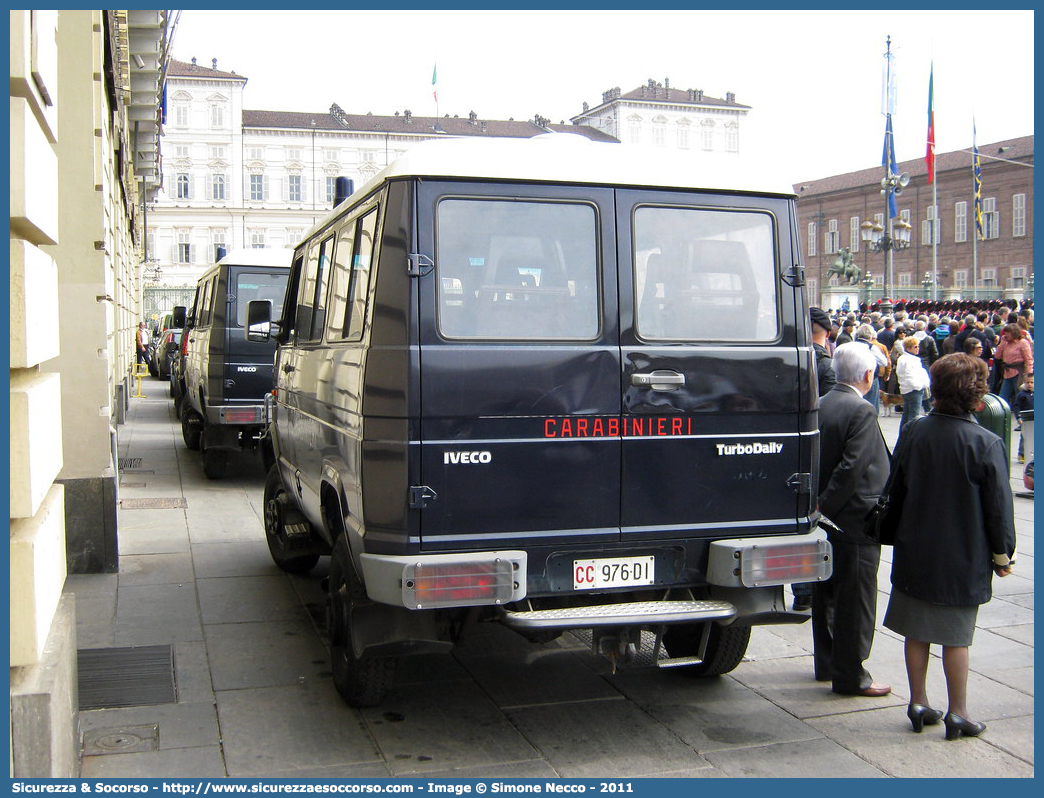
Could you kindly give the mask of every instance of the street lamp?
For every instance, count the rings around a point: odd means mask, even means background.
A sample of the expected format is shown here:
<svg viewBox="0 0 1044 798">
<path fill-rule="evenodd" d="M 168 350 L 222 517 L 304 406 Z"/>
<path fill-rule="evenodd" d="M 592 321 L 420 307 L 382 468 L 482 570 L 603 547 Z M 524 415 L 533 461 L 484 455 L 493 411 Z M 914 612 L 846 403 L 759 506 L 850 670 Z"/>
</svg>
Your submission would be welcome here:
<svg viewBox="0 0 1044 798">
<path fill-rule="evenodd" d="M 910 246 L 913 227 L 900 216 L 897 220 L 891 222 L 891 234 L 879 223 L 866 220 L 860 227 L 861 239 L 872 251 L 885 253 L 885 274 L 884 299 L 890 298 L 892 265 L 889 256 L 889 252 L 906 249 Z M 895 195 L 901 193 L 901 188 L 909 182 L 909 178 L 904 175 L 891 175 L 882 181 L 882 192 L 886 194 L 894 190 Z M 894 187 L 884 188 L 887 181 L 891 185 L 894 181 Z"/>
<path fill-rule="evenodd" d="M 870 271 L 868 269 L 864 275 L 862 282 L 866 292 L 866 299 L 867 309 L 869 310 L 872 300 L 873 277 Z"/>
<path fill-rule="evenodd" d="M 932 277 L 930 272 L 926 271 L 925 275 L 922 281 L 922 285 L 925 300 L 931 299 L 931 291 L 933 283 Z"/>
</svg>

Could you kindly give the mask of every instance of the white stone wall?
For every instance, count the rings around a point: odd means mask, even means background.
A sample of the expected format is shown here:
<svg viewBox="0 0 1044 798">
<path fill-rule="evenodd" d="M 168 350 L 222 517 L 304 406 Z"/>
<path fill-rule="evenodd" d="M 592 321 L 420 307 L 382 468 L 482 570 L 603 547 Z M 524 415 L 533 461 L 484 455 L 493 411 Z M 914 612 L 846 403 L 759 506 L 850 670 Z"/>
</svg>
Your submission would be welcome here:
<svg viewBox="0 0 1044 798">
<path fill-rule="evenodd" d="M 58 79 L 57 12 L 12 10 L 10 35 L 11 229 L 10 312 L 10 487 L 11 543 L 10 576 L 11 602 L 10 667 L 34 666 L 41 656 L 65 579 L 64 502 L 61 487 L 53 484 L 62 467 L 60 378 L 49 363 L 61 351 L 57 332 L 58 284 L 56 262 L 43 248 L 59 240 L 57 128 Z"/>
</svg>

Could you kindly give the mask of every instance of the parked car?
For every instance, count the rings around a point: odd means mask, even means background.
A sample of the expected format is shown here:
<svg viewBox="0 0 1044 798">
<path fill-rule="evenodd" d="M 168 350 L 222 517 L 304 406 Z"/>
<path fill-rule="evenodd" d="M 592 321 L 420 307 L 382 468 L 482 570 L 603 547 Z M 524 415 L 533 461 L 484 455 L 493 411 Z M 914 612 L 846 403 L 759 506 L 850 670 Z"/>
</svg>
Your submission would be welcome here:
<svg viewBox="0 0 1044 798">
<path fill-rule="evenodd" d="M 248 302 L 259 299 L 267 302 L 280 314 L 293 250 L 269 249 L 238 249 L 223 256 L 205 272 L 198 282 L 192 309 L 176 307 L 173 324 L 183 328 L 178 393 L 175 397 L 186 445 L 202 452 L 204 474 L 213 480 L 223 476 L 229 451 L 257 448 L 263 432 L 262 405 L 273 384 L 273 362 L 274 342 L 257 343 L 246 338 L 244 329 Z"/>
<path fill-rule="evenodd" d="M 642 632 L 655 634 L 661 667 L 685 666 L 696 675 L 726 674 L 742 661 L 753 624 L 802 623 L 810 616 L 788 610 L 782 585 L 829 578 L 832 550 L 815 512 L 818 456 L 814 365 L 793 191 L 727 170 L 691 170 L 619 147 L 554 134 L 528 141 L 442 141 L 417 145 L 354 194 L 340 189 L 334 208 L 296 247 L 282 314 L 266 301 L 250 303 L 247 337 L 278 342 L 268 428 L 275 460 L 264 491 L 264 527 L 273 560 L 287 572 L 306 572 L 328 553 L 327 618 L 334 685 L 348 704 L 379 704 L 401 656 L 448 650 L 477 621 L 499 622 L 531 639 L 550 639 L 568 629 L 590 629 L 593 648 L 617 665 L 633 664 Z"/>
<path fill-rule="evenodd" d="M 159 379 L 169 379 L 171 373 L 173 361 L 179 352 L 182 330 L 177 328 L 168 328 L 161 335 L 153 358 L 156 368 L 155 376 Z"/>
</svg>

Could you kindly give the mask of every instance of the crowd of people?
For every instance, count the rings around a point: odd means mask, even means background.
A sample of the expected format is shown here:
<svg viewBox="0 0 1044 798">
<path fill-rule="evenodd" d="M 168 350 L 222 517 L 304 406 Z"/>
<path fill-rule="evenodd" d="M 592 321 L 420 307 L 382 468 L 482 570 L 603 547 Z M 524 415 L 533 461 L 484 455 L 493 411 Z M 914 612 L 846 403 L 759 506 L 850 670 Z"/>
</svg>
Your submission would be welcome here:
<svg viewBox="0 0 1044 798">
<path fill-rule="evenodd" d="M 889 315 L 868 307 L 862 313 L 809 310 L 819 389 L 820 471 L 817 498 L 833 550 L 833 573 L 827 581 L 792 586 L 796 611 L 811 605 L 815 679 L 830 682 L 834 693 L 868 697 L 889 695 L 892 686 L 876 682 L 866 668 L 877 620 L 877 579 L 882 545 L 893 545 L 890 597 L 883 625 L 902 636 L 910 696 L 907 713 L 913 732 L 943 722 L 946 740 L 982 734 L 986 725 L 971 719 L 967 701 L 970 650 L 979 606 L 991 600 L 993 578 L 1011 575 L 1016 549 L 1013 500 L 1008 475 L 1007 442 L 978 423 L 976 416 L 988 391 L 998 394 L 1019 413 L 1033 408 L 1033 310 L 1002 305 L 994 309 L 965 307 L 941 308 L 904 307 Z M 929 654 L 931 645 L 940 645 L 947 690 L 947 711 L 932 708 L 926 689 Z M 878 419 L 882 405 L 898 403 L 903 406 L 895 452 L 889 453 Z"/>
</svg>

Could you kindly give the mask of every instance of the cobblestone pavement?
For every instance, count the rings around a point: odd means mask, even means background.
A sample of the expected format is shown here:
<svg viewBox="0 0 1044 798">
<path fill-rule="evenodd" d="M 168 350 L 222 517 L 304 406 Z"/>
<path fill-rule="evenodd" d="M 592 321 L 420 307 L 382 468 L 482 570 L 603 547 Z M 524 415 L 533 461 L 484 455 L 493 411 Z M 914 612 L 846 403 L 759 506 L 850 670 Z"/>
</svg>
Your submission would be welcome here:
<svg viewBox="0 0 1044 798">
<path fill-rule="evenodd" d="M 75 594 L 79 649 L 171 645 L 176 663 L 177 703 L 82 711 L 80 731 L 91 739 L 130 739 L 155 726 L 159 732 L 135 747 L 89 748 L 82 760 L 82 777 L 763 777 L 1030 777 L 1034 775 L 1034 508 L 1032 498 L 1015 498 L 1020 557 L 1015 575 L 994 582 L 995 598 L 981 609 L 971 658 L 970 705 L 975 718 L 989 723 L 982 738 L 945 742 L 941 724 L 915 736 L 906 719 L 907 692 L 901 638 L 879 626 L 869 666 L 876 680 L 893 684 L 893 694 L 882 698 L 840 697 L 813 679 L 810 624 L 755 628 L 745 662 L 721 679 L 693 679 L 681 669 L 632 669 L 611 673 L 608 662 L 588 652 L 581 637 L 570 633 L 544 645 L 531 644 L 498 625 L 483 626 L 452 654 L 406 659 L 384 707 L 359 710 L 344 706 L 333 688 L 322 624 L 325 559 L 306 577 L 287 576 L 272 564 L 263 537 L 261 504 L 264 476 L 259 460 L 248 454 L 231 458 L 225 480 L 205 479 L 198 454 L 185 448 L 164 383 L 146 380 L 143 399 L 131 398 L 127 423 L 120 427 L 121 499 L 178 500 L 137 502 L 119 510 L 120 573 L 69 576 L 65 592 Z M 939 651 L 933 648 L 929 679 L 933 703 L 946 703 Z M 888 549 L 879 574 L 879 619 L 888 600 Z M 890 444 L 897 434 L 898 415 L 880 418 Z M 1013 486 L 1022 493 L 1022 466 L 1013 463 Z"/>
</svg>

